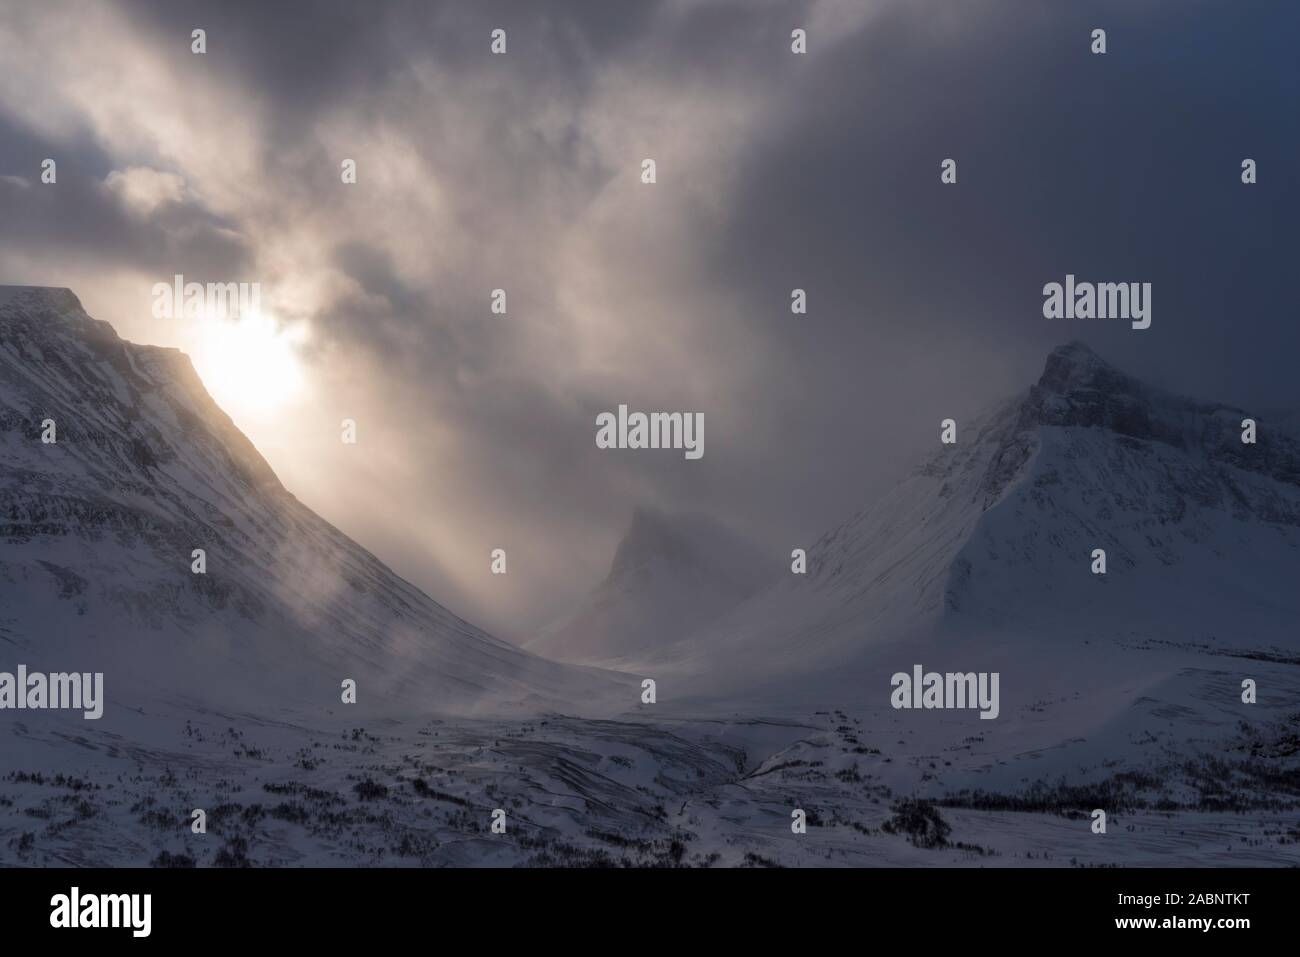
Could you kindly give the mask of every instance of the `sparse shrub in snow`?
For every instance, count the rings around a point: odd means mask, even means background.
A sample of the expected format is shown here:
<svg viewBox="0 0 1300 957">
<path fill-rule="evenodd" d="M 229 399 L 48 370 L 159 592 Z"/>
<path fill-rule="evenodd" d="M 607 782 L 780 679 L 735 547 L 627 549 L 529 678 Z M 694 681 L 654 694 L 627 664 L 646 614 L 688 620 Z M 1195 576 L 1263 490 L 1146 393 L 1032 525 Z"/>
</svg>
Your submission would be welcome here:
<svg viewBox="0 0 1300 957">
<path fill-rule="evenodd" d="M 389 792 L 388 787 L 368 778 L 356 783 L 353 788 L 359 799 L 364 800 L 373 800 L 386 798 Z"/>
<path fill-rule="evenodd" d="M 893 816 L 881 826 L 884 831 L 891 834 L 906 835 L 915 846 L 928 849 L 948 846 L 948 836 L 951 831 L 950 825 L 942 819 L 937 808 L 929 801 L 906 799 L 895 803 L 892 807 Z"/>
</svg>

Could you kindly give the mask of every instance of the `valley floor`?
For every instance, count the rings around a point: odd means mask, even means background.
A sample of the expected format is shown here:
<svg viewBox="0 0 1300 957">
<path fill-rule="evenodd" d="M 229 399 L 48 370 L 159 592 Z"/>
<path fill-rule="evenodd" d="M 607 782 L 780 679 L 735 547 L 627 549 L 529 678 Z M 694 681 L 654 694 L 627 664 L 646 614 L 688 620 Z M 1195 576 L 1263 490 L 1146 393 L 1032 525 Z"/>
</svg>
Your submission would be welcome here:
<svg viewBox="0 0 1300 957">
<path fill-rule="evenodd" d="M 966 722 L 969 735 L 919 732 L 895 712 L 858 715 L 829 710 L 768 720 L 707 718 L 593 720 L 556 715 L 520 720 L 378 720 L 325 728 L 194 709 L 193 705 L 118 723 L 54 722 L 39 714 L 8 725 L 0 781 L 0 863 L 9 865 L 196 866 L 1105 866 L 1300 865 L 1300 787 L 1294 738 L 1283 721 L 1269 735 L 1243 729 L 1240 743 L 1197 758 L 1165 748 L 1153 734 L 1144 769 L 1104 761 L 1089 766 L 1084 750 L 1060 761 L 1062 750 L 991 746 L 977 719 Z M 1108 808 L 1107 834 L 1092 834 L 1090 811 Z M 806 812 L 807 833 L 791 832 L 793 810 Z M 195 808 L 206 814 L 206 834 L 190 831 Z M 496 809 L 504 811 L 505 833 L 491 830 Z M 1070 761 L 1078 763 L 1077 775 L 1055 774 Z"/>
</svg>

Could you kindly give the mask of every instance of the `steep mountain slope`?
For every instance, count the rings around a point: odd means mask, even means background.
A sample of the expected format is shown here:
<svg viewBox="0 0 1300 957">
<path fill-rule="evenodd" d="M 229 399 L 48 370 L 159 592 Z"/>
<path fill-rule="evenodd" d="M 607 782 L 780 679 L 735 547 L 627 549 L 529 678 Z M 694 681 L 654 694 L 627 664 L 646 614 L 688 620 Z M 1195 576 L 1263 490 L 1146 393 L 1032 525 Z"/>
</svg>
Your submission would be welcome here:
<svg viewBox="0 0 1300 957">
<path fill-rule="evenodd" d="M 776 579 L 781 563 L 717 522 L 700 515 L 669 515 L 652 508 L 638 508 L 616 551 L 608 575 L 574 613 L 528 642 L 527 649 L 564 661 L 613 663 L 645 656 L 713 620 Z"/>
<path fill-rule="evenodd" d="M 591 705 L 622 679 L 549 663 L 492 637 L 441 607 L 297 501 L 283 488 L 268 465 L 206 393 L 187 357 L 175 350 L 135 345 L 121 340 L 108 324 L 88 317 L 69 290 L 9 287 L 0 294 L 0 665 L 106 672 L 106 686 L 118 692 L 133 684 L 251 707 L 297 699 L 323 706 L 338 703 L 343 678 L 358 681 L 358 700 L 454 711 L 483 707 Z M 206 551 L 206 575 L 191 572 L 193 549 Z M 42 442 L 46 421 L 54 422 L 56 442 Z"/>
<path fill-rule="evenodd" d="M 826 535 L 809 549 L 809 574 L 789 576 L 643 667 L 727 675 L 741 682 L 881 660 L 880 646 L 947 635 L 946 648 L 972 648 L 961 636 L 1033 642 L 1039 656 L 1049 640 L 1069 648 L 1068 638 L 1102 635 L 1149 642 L 1199 642 L 1243 648 L 1296 647 L 1300 602 L 1293 585 L 1300 568 L 1300 440 L 1261 419 L 1255 445 L 1241 442 L 1243 410 L 1171 396 L 1118 372 L 1081 344 L 1071 343 L 1052 352 L 1040 380 L 1025 393 L 972 422 L 958 421 L 958 444 L 943 447 L 885 498 Z M 1106 550 L 1107 574 L 1094 576 L 1091 569 L 1093 548 Z"/>
<path fill-rule="evenodd" d="M 954 564 L 947 588 L 949 609 L 997 623 L 1086 620 L 1091 628 L 1140 628 L 1145 636 L 1172 640 L 1203 636 L 1239 646 L 1283 636 L 1285 620 L 1295 621 L 1300 608 L 1292 586 L 1300 569 L 1300 440 L 1261 415 L 1254 444 L 1242 442 L 1244 410 L 1181 398 L 1148 387 L 1112 368 L 1084 346 L 1070 345 L 1052 353 L 1042 377 L 1021 404 L 1014 429 L 999 452 L 999 471 L 1021 477 L 983 519 Z M 1092 549 L 1106 551 L 1107 574 L 1090 573 Z"/>
</svg>

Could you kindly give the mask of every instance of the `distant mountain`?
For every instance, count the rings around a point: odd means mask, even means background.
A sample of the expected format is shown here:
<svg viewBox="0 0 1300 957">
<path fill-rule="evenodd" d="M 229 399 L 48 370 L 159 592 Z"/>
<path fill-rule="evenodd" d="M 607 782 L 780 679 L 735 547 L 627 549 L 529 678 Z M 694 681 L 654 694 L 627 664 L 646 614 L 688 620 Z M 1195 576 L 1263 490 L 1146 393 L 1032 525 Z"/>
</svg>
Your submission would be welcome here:
<svg viewBox="0 0 1300 957">
<path fill-rule="evenodd" d="M 638 508 L 617 548 L 606 579 L 585 599 L 575 612 L 528 643 L 527 649 L 564 661 L 622 663 L 641 659 L 713 620 L 778 578 L 782 562 L 717 522 L 700 515 L 668 514 L 654 508 Z"/>
<path fill-rule="evenodd" d="M 955 636 L 946 648 L 969 648 L 960 635 L 1022 636 L 1044 654 L 1044 642 L 1101 635 L 1151 642 L 1199 642 L 1239 648 L 1300 646 L 1294 625 L 1300 618 L 1300 439 L 1260 417 L 1256 444 L 1242 443 L 1243 410 L 1166 394 L 1116 370 L 1083 344 L 1071 343 L 1050 353 L 1040 379 L 1024 393 L 977 418 L 957 417 L 957 444 L 940 448 L 890 494 L 822 537 L 810 549 L 807 576 L 785 575 L 781 581 L 662 653 L 661 661 L 697 673 L 777 677 L 877 657 L 871 649 L 912 637 Z M 1107 574 L 1092 574 L 1093 549 L 1106 551 Z"/>
<path fill-rule="evenodd" d="M 188 358 L 178 351 L 122 341 L 107 323 L 90 318 L 67 289 L 0 287 L 0 671 L 19 663 L 56 670 L 104 670 L 110 692 L 136 683 L 160 692 L 195 695 L 225 704 L 264 708 L 296 701 L 338 706 L 342 679 L 358 681 L 358 701 L 441 711 L 592 705 L 624 680 L 545 661 L 487 634 L 443 608 L 295 499 L 256 450 L 206 393 Z M 193 549 L 206 552 L 206 574 L 192 573 Z M 42 442 L 45 421 L 54 422 L 56 443 Z"/>
</svg>

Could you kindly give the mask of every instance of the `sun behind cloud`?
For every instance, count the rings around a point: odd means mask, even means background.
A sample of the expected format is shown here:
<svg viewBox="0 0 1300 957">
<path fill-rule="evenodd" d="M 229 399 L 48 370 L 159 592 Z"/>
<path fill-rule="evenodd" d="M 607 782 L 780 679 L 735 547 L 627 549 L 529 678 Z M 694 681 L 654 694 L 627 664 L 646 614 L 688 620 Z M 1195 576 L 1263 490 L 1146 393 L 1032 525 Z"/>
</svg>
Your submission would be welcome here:
<svg viewBox="0 0 1300 957">
<path fill-rule="evenodd" d="M 201 321 L 192 359 L 202 381 L 219 405 L 238 421 L 261 418 L 274 414 L 292 400 L 300 397 L 306 387 L 306 378 L 299 352 L 307 336 L 306 324 L 283 325 L 273 317 L 257 310 L 236 318 L 205 314 Z"/>
</svg>

